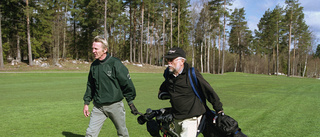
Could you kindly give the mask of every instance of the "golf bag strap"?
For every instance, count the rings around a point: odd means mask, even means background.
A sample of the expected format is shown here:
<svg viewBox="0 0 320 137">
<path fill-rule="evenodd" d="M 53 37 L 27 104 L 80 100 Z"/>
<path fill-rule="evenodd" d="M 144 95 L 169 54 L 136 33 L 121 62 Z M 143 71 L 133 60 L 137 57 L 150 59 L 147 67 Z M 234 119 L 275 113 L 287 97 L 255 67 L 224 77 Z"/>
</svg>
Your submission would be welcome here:
<svg viewBox="0 0 320 137">
<path fill-rule="evenodd" d="M 189 71 L 188 70 L 188 75 L 191 86 L 195 94 L 200 100 L 204 105 L 207 111 L 209 111 L 210 110 L 206 104 L 206 100 L 200 87 L 199 86 L 199 85 L 196 75 L 194 67 L 191 67 Z M 192 75 L 192 79 L 191 77 Z"/>
<path fill-rule="evenodd" d="M 192 66 L 188 72 L 188 75 L 191 86 L 195 94 L 200 100 L 202 102 L 203 102 L 200 95 L 197 90 L 196 88 L 197 87 L 199 90 L 198 82 L 196 76 L 195 71 L 193 67 Z M 193 81 L 194 81 L 196 85 L 196 86 L 195 88 Z M 192 73 L 190 75 L 190 71 Z M 192 74 L 192 77 L 191 79 L 191 75 Z M 193 80 L 192 79 L 193 78 Z"/>
<path fill-rule="evenodd" d="M 188 72 L 188 75 L 191 86 L 195 94 L 200 100 L 204 105 L 207 111 L 211 111 L 206 104 L 206 102 L 205 98 L 203 98 L 203 101 L 201 97 L 201 96 L 204 97 L 203 94 L 201 88 L 199 88 L 198 80 L 197 79 L 194 68 L 192 66 Z M 202 133 L 205 127 L 205 125 L 206 115 L 202 115 L 202 116 L 199 127 L 198 128 L 197 133 L 196 137 L 197 136 L 201 133 Z M 197 91 L 199 90 L 200 92 Z M 192 75 L 192 79 L 191 77 Z M 194 84 L 195 82 L 195 86 Z"/>
<path fill-rule="evenodd" d="M 188 72 L 188 75 L 191 86 L 195 94 L 200 100 L 200 101 L 204 103 L 206 107 L 207 108 L 205 100 L 203 102 L 202 100 L 202 96 L 203 98 L 202 92 L 198 93 L 197 89 L 201 91 L 201 89 L 199 87 L 198 82 L 195 71 L 194 67 L 191 67 Z M 169 67 L 167 67 L 164 72 L 163 77 L 164 75 L 165 79 L 167 79 L 169 74 Z M 195 81 L 195 86 L 194 84 Z"/>
</svg>

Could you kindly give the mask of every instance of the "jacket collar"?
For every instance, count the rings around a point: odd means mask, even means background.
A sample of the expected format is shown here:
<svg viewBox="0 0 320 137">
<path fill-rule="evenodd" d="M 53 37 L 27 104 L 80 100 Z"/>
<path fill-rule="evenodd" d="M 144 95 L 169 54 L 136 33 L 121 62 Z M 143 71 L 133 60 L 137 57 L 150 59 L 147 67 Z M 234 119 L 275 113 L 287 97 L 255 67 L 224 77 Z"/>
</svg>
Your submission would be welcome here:
<svg viewBox="0 0 320 137">
<path fill-rule="evenodd" d="M 183 74 L 187 73 L 189 67 L 187 63 L 184 63 L 184 67 L 182 72 L 180 73 Z"/>
<path fill-rule="evenodd" d="M 100 63 L 104 63 L 112 56 L 108 53 L 105 53 L 108 55 L 105 57 L 106 58 L 100 61 L 99 59 Z"/>
<path fill-rule="evenodd" d="M 184 63 L 184 66 L 182 71 L 180 72 L 178 72 L 180 73 L 176 76 L 172 73 L 175 77 L 178 77 L 179 75 L 183 75 L 187 73 L 188 68 L 188 64 L 186 63 Z"/>
</svg>

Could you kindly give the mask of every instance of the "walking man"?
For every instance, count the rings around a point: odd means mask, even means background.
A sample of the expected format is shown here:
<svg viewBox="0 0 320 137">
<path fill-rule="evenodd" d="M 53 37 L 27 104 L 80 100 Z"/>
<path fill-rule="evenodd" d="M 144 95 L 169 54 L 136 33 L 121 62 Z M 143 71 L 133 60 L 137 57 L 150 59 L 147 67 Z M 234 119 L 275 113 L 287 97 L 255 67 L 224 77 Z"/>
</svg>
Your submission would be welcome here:
<svg viewBox="0 0 320 137">
<path fill-rule="evenodd" d="M 170 98 L 170 101 L 172 108 L 171 110 L 174 117 L 175 132 L 179 134 L 182 137 L 196 137 L 197 133 L 198 127 L 200 123 L 202 115 L 206 112 L 204 105 L 200 100 L 195 94 L 190 84 L 188 77 L 188 72 L 190 69 L 189 65 L 186 62 L 186 55 L 184 51 L 180 48 L 175 47 L 175 48 L 170 49 L 168 53 L 164 57 L 168 64 L 168 68 L 167 68 L 169 72 L 165 71 L 164 76 L 165 80 L 160 87 L 160 90 L 158 95 L 159 99 L 165 99 Z M 200 73 L 197 70 L 195 71 L 199 86 L 201 90 L 206 98 L 212 105 L 216 112 L 221 113 L 223 112 L 222 104 L 218 96 L 208 82 L 204 79 Z"/>
<path fill-rule="evenodd" d="M 96 60 L 91 64 L 87 84 L 87 88 L 83 98 L 84 102 L 84 106 L 83 111 L 85 117 L 90 116 L 90 120 L 89 125 L 86 131 L 86 137 L 97 137 L 103 125 L 104 121 L 108 118 L 110 118 L 117 130 L 118 137 L 127 137 L 129 136 L 125 121 L 125 114 L 124 105 L 122 101 L 124 97 L 125 98 L 131 110 L 132 114 L 136 115 L 139 113 L 133 103 L 136 96 L 136 92 L 127 68 L 124 66 L 120 60 L 116 58 L 111 56 L 108 52 L 108 44 L 106 40 L 98 36 L 94 38 L 92 46 L 92 51 Z M 90 115 L 89 110 L 89 104 L 93 99 L 93 105 L 94 105 Z"/>
</svg>

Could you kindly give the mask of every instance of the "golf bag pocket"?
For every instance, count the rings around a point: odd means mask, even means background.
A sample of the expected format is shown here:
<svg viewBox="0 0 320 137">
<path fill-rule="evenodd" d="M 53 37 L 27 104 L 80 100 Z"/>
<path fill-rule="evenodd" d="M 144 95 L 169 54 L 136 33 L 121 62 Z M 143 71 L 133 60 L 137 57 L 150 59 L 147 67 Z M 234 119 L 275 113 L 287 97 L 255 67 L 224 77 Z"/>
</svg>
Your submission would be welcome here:
<svg viewBox="0 0 320 137">
<path fill-rule="evenodd" d="M 206 113 L 205 116 L 206 117 L 205 122 L 205 126 L 203 132 L 204 137 L 247 137 L 246 135 L 242 133 L 240 127 L 239 129 L 238 123 L 236 120 L 231 117 L 227 115 L 216 115 L 212 113 Z M 219 117 L 221 118 L 218 118 Z"/>
</svg>

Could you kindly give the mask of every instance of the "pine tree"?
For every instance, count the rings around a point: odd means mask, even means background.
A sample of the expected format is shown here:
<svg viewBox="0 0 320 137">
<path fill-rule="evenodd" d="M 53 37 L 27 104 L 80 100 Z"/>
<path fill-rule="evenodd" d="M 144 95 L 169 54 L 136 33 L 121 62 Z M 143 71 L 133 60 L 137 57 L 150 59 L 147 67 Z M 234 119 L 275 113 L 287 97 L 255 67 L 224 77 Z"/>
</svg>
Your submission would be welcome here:
<svg viewBox="0 0 320 137">
<path fill-rule="evenodd" d="M 238 9 L 236 8 L 232 14 L 231 20 L 229 25 L 232 27 L 231 29 L 229 41 L 230 48 L 229 50 L 230 52 L 238 54 L 239 58 L 239 65 L 238 67 L 240 72 L 243 72 L 242 59 L 244 52 L 248 50 L 248 41 L 245 41 L 244 38 L 252 32 L 248 31 L 247 23 L 245 20 L 245 12 L 244 8 Z M 237 62 L 238 58 L 234 61 Z M 236 72 L 236 67 L 235 70 Z"/>
<path fill-rule="evenodd" d="M 229 15 L 229 12 L 226 10 L 229 10 L 225 7 L 228 5 L 231 5 L 230 1 L 232 0 L 224 0 L 224 10 L 223 14 L 224 12 L 223 17 L 224 19 L 223 20 L 224 24 L 223 22 L 223 40 L 222 55 L 222 62 L 221 69 L 222 67 L 221 72 L 221 74 L 224 74 L 224 70 L 225 56 L 226 40 L 226 30 L 225 32 L 226 28 L 226 19 Z"/>
<path fill-rule="evenodd" d="M 284 11 L 278 4 L 275 9 L 272 11 L 271 16 L 271 17 L 273 21 L 276 25 L 276 30 L 274 35 L 276 35 L 276 59 L 275 63 L 276 61 L 275 70 L 277 76 L 279 73 L 279 52 L 280 38 L 281 38 L 283 34 L 282 31 L 284 26 L 282 21 L 283 19 L 283 15 L 281 15 L 285 12 Z"/>
<path fill-rule="evenodd" d="M 270 65 L 272 58 L 274 54 L 275 49 L 277 40 L 277 22 L 276 18 L 272 16 L 273 12 L 269 9 L 268 9 L 260 20 L 258 27 L 259 31 L 255 33 L 257 34 L 257 36 L 259 39 L 260 45 L 261 45 L 259 50 L 261 55 L 266 55 L 268 58 L 268 75 L 270 72 Z M 273 69 L 272 72 L 275 72 Z"/>
<path fill-rule="evenodd" d="M 304 19 L 303 7 L 298 7 L 295 13 L 296 19 L 293 24 L 293 35 L 294 43 L 293 54 L 292 71 L 292 75 L 296 75 L 298 71 L 298 75 L 301 75 L 301 69 L 298 69 L 299 58 L 304 54 L 305 50 L 310 44 L 306 44 L 302 42 L 304 38 L 305 39 L 309 39 L 307 40 L 311 41 L 310 35 L 308 35 L 309 32 L 308 27 L 305 22 Z M 301 62 L 300 64 L 302 64 Z M 301 65 L 300 66 L 301 68 Z"/>
<path fill-rule="evenodd" d="M 318 44 L 316 48 L 315 57 L 316 57 L 320 58 L 320 44 Z"/>
<path fill-rule="evenodd" d="M 293 24 L 294 24 L 297 17 L 295 13 L 296 13 L 297 8 L 299 8 L 299 5 L 298 0 L 287 0 L 284 2 L 288 5 L 286 7 L 286 11 L 285 20 L 288 22 L 286 23 L 289 27 L 288 28 L 289 31 L 288 36 L 289 37 L 288 40 L 289 41 L 288 44 L 288 57 L 287 66 L 288 64 L 287 71 L 287 75 L 288 77 L 291 75 L 291 71 L 290 71 L 291 69 L 290 62 L 291 64 L 290 60 L 291 56 L 290 56 L 292 40 L 292 32 Z"/>
<path fill-rule="evenodd" d="M 210 7 L 211 15 L 210 13 L 211 20 L 210 22 L 212 23 L 214 27 L 212 27 L 212 31 L 216 31 L 216 33 L 213 33 L 214 35 L 214 39 L 218 39 L 218 48 L 217 46 L 218 52 L 218 67 L 217 71 L 218 75 L 220 73 L 221 63 L 221 50 L 222 52 L 221 45 L 221 39 L 223 28 L 223 23 L 221 21 L 221 17 L 223 17 L 224 13 L 224 8 L 222 7 L 224 4 L 224 0 L 211 0 L 213 1 L 209 1 L 208 3 Z M 213 64 L 215 64 L 214 61 L 213 59 Z M 215 38 L 216 36 L 216 34 L 218 38 Z M 215 72 L 214 69 L 213 72 Z M 213 68 L 215 68 L 214 66 Z"/>
</svg>

